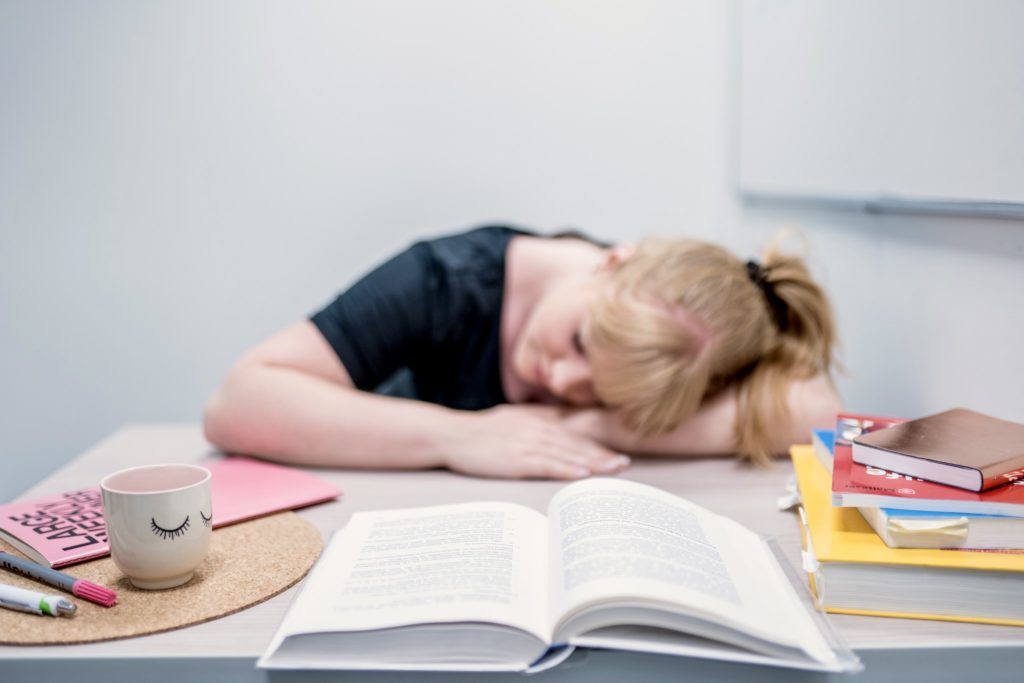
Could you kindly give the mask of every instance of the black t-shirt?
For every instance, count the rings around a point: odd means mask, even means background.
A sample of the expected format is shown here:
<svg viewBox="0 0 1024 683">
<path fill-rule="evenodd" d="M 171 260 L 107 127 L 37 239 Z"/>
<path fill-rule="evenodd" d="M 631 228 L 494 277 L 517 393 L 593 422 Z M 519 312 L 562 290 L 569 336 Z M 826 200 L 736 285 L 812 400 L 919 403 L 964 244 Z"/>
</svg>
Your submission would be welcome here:
<svg viewBox="0 0 1024 683">
<path fill-rule="evenodd" d="M 489 226 L 454 235 L 417 243 L 371 272 L 310 318 L 336 352 L 358 389 L 375 390 L 405 368 L 411 376 L 416 398 L 454 408 L 472 410 L 488 408 L 506 402 L 500 379 L 500 330 L 507 245 L 513 236 L 527 232 L 503 226 Z"/>
</svg>

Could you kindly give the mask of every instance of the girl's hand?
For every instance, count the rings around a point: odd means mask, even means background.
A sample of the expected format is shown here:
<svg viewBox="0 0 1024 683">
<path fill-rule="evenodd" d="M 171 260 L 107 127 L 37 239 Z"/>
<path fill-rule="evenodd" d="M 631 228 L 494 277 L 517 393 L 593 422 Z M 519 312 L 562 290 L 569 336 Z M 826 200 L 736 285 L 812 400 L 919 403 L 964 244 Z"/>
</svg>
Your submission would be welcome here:
<svg viewBox="0 0 1024 683">
<path fill-rule="evenodd" d="M 471 475 L 502 478 L 531 478 L 578 479 L 597 474 L 608 475 L 620 472 L 629 465 L 629 458 L 611 451 L 588 437 L 575 433 L 562 424 L 560 410 L 554 407 L 531 405 L 501 405 L 487 410 L 457 414 L 450 437 L 446 441 L 443 455 L 444 463 L 449 469 Z"/>
</svg>

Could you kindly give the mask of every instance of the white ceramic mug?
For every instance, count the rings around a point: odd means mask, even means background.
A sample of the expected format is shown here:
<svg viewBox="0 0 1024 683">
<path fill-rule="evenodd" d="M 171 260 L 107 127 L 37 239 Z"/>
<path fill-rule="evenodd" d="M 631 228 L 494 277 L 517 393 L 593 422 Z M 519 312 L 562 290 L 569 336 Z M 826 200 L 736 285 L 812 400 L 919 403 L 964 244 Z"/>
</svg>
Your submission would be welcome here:
<svg viewBox="0 0 1024 683">
<path fill-rule="evenodd" d="M 211 477 L 209 470 L 195 465 L 175 464 L 136 466 L 104 477 L 100 484 L 108 536 L 113 560 L 135 587 L 152 590 L 171 588 L 188 582 L 207 552 L 212 530 Z"/>
</svg>

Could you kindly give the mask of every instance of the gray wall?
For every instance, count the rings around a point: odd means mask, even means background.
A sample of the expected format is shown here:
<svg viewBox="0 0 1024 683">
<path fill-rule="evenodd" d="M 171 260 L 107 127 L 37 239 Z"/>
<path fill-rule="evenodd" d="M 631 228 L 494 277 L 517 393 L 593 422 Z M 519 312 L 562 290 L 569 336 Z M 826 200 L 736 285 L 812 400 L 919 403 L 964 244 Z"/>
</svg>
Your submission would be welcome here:
<svg viewBox="0 0 1024 683">
<path fill-rule="evenodd" d="M 447 2 L 136 2 L 46 3 L 4 0 L 0 5 L 0 434 L 0 500 L 7 500 L 126 421 L 198 421 L 203 403 L 233 359 L 269 333 L 309 313 L 375 262 L 415 238 L 496 219 L 548 229 L 574 224 L 608 239 L 631 240 L 648 233 L 687 234 L 722 241 L 747 255 L 782 225 L 797 223 L 808 237 L 812 267 L 834 292 L 849 372 L 841 387 L 852 409 L 912 415 L 958 403 L 1024 420 L 1024 394 L 1012 385 L 1024 369 L 1018 347 L 1024 324 L 1017 299 L 1024 288 L 1024 226 L 1017 222 L 867 216 L 789 207 L 746 206 L 734 194 L 735 3 L 650 1 Z"/>
<path fill-rule="evenodd" d="M 728 17 L 714 2 L 393 2 L 130 2 L 48 3 L 4 0 L 0 5 L 0 378 L 2 433 L 0 500 L 7 500 L 126 421 L 198 421 L 203 403 L 234 358 L 268 334 L 314 310 L 370 265 L 419 236 L 501 219 L 548 230 L 574 224 L 609 239 L 682 231 L 713 237 L 728 229 L 731 191 L 724 149 Z"/>
</svg>

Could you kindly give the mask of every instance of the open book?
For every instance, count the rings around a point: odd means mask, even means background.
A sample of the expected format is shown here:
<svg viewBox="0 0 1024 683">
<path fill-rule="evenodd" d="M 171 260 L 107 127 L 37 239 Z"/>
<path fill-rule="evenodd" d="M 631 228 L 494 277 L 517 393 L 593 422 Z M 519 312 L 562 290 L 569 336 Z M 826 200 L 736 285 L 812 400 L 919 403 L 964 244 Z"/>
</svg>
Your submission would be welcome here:
<svg viewBox="0 0 1024 683">
<path fill-rule="evenodd" d="M 661 490 L 623 480 L 595 479 L 569 484 L 551 499 L 547 516 L 512 503 L 472 503 L 355 514 L 345 529 L 335 534 L 283 621 L 259 666 L 284 669 L 527 670 L 558 662 L 576 646 L 636 650 L 829 671 L 857 670 L 859 663 L 848 651 L 837 651 L 788 580 L 765 541 L 738 524 Z"/>
</svg>

